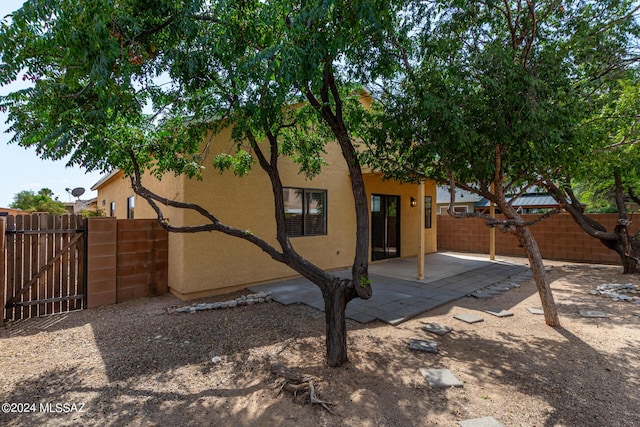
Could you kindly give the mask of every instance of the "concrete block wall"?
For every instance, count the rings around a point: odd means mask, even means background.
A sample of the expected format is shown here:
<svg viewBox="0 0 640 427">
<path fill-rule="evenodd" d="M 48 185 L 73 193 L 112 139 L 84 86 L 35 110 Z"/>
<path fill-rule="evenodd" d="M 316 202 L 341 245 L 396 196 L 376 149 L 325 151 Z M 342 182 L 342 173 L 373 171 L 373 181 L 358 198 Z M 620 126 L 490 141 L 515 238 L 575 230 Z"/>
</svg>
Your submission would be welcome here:
<svg viewBox="0 0 640 427">
<path fill-rule="evenodd" d="M 118 221 L 117 240 L 118 249 L 117 254 L 117 277 L 116 281 L 117 293 L 117 302 L 121 302 L 144 297 L 162 295 L 168 291 L 168 233 L 160 227 L 155 219 L 123 219 Z"/>
<path fill-rule="evenodd" d="M 117 251 L 117 219 L 108 217 L 95 217 L 87 220 L 87 276 L 86 280 L 87 308 L 116 303 Z"/>
<path fill-rule="evenodd" d="M 563 213 L 547 218 L 532 226 L 532 230 L 544 258 L 570 261 L 618 264 L 619 259 L 616 253 L 608 249 L 598 240 L 585 233 L 575 222 L 569 214 Z M 489 228 L 482 219 L 474 218 L 457 219 L 442 213 L 438 218 L 438 250 L 483 253 L 489 253 Z M 502 255 L 525 256 L 524 250 L 515 236 L 496 230 L 496 253 Z M 617 221 L 617 214 L 593 214 L 592 217 L 609 231 L 613 230 Z M 537 215 L 523 215 L 524 221 L 531 221 L 538 217 Z M 639 224 L 632 222 L 632 231 L 637 232 L 640 228 Z"/>
<path fill-rule="evenodd" d="M 88 219 L 87 252 L 87 304 L 88 308 L 145 297 L 165 294 L 168 290 L 168 233 L 159 226 L 155 220 L 146 219 L 136 220 L 118 220 L 114 218 L 97 217 Z"/>
</svg>

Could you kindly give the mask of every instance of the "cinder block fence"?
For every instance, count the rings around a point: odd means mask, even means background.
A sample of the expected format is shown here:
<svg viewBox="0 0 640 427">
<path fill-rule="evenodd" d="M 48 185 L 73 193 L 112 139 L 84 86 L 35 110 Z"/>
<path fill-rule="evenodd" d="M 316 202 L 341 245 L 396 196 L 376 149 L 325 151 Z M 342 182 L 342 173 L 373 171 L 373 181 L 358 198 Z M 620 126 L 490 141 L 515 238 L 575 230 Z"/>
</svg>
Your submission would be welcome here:
<svg viewBox="0 0 640 427">
<path fill-rule="evenodd" d="M 122 220 L 98 217 L 83 220 L 80 216 L 36 214 L 0 217 L 0 325 L 7 319 L 16 320 L 121 302 L 138 298 L 165 294 L 168 290 L 168 233 L 160 227 L 156 221 L 150 219 Z"/>
<path fill-rule="evenodd" d="M 88 219 L 87 248 L 87 308 L 95 307 L 139 298 L 165 294 L 168 290 L 168 233 L 159 226 L 156 220 L 148 219 L 121 219 L 96 217 Z"/>
<path fill-rule="evenodd" d="M 575 222 L 569 214 L 563 213 L 545 219 L 535 224 L 531 228 L 544 258 L 580 262 L 606 263 L 615 264 L 619 263 L 619 259 L 616 253 L 608 249 L 598 240 L 585 233 Z M 484 220 L 477 218 L 469 218 L 457 219 L 445 214 L 439 214 L 438 219 L 438 251 L 453 251 L 479 253 L 489 253 L 489 228 L 485 224 Z M 501 232 L 496 229 L 496 253 L 500 255 L 515 256 L 525 256 L 525 252 L 514 235 Z M 617 214 L 591 214 L 592 218 L 604 226 L 610 231 L 614 229 L 617 219 Z M 526 222 L 537 219 L 537 215 L 522 215 Z M 640 228 L 640 224 L 634 222 L 632 217 L 632 232 L 637 232 Z"/>
</svg>

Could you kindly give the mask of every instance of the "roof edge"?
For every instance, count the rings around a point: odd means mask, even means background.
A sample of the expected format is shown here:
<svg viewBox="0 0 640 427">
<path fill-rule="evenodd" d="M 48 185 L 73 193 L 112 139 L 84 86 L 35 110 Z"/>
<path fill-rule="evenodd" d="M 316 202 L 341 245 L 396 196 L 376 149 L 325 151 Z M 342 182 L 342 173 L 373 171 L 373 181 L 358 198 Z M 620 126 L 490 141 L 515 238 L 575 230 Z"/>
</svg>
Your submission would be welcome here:
<svg viewBox="0 0 640 427">
<path fill-rule="evenodd" d="M 122 170 L 118 169 L 114 169 L 114 170 L 110 172 L 110 173 L 103 177 L 99 180 L 90 188 L 92 191 L 96 191 L 103 185 L 112 178 L 116 176 Z"/>
</svg>

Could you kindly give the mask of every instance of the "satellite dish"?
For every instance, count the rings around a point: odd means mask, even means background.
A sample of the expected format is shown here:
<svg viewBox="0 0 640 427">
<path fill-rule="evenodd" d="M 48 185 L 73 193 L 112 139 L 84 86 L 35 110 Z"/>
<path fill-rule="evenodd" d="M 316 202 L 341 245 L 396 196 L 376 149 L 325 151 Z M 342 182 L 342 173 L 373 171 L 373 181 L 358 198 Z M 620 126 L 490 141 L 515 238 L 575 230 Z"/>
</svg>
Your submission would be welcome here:
<svg viewBox="0 0 640 427">
<path fill-rule="evenodd" d="M 74 188 L 71 192 L 71 195 L 77 198 L 78 198 L 84 194 L 85 193 L 85 189 L 82 187 L 76 187 L 78 188 Z"/>
</svg>

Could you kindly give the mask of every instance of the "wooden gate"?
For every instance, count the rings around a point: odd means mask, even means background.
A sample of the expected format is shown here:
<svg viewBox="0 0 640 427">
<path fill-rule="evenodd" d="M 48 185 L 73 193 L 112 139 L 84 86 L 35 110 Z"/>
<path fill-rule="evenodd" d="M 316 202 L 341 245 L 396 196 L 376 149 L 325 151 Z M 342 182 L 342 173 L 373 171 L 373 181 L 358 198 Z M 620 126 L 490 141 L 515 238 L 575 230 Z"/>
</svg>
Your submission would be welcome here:
<svg viewBox="0 0 640 427">
<path fill-rule="evenodd" d="M 6 217 L 3 236 L 6 268 L 0 271 L 0 279 L 6 273 L 5 280 L 0 280 L 0 289 L 3 295 L 0 301 L 5 309 L 2 319 L 15 320 L 81 309 L 85 307 L 86 269 L 86 222 L 78 215 L 58 215 L 34 214 L 10 216 Z"/>
</svg>

